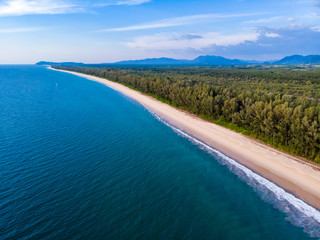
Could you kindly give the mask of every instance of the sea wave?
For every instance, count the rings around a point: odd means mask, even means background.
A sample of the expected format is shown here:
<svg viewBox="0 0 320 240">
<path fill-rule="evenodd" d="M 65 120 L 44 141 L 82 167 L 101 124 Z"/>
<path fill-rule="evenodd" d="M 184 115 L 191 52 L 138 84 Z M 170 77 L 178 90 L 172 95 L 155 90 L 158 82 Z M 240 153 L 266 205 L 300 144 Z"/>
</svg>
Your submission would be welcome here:
<svg viewBox="0 0 320 240">
<path fill-rule="evenodd" d="M 188 134 L 182 130 L 174 126 L 155 113 L 151 112 L 154 116 L 157 119 L 172 129 L 178 134 L 186 138 L 196 145 L 210 154 L 214 155 L 215 157 L 222 165 L 226 165 L 232 173 L 239 177 L 243 181 L 253 188 L 265 202 L 274 205 L 272 206 L 286 214 L 286 220 L 290 222 L 294 225 L 303 228 L 305 232 L 309 234 L 311 237 L 320 239 L 320 211 L 286 191 L 272 182 L 261 176 L 222 153 L 196 138 Z"/>
</svg>

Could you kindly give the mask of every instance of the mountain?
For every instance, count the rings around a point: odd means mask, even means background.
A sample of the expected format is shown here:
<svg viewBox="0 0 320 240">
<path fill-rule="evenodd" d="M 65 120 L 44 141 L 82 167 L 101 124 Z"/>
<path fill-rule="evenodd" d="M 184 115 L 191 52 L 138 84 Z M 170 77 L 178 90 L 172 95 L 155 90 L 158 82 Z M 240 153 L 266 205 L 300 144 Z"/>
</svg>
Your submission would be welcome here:
<svg viewBox="0 0 320 240">
<path fill-rule="evenodd" d="M 296 55 L 288 56 L 280 60 L 274 61 L 268 61 L 264 62 L 260 61 L 248 60 L 230 59 L 219 56 L 208 55 L 206 56 L 200 56 L 192 60 L 179 59 L 165 58 L 150 58 L 139 60 L 133 60 L 121 61 L 114 63 L 90 64 L 79 63 L 71 62 L 59 62 L 61 63 L 53 62 L 48 62 L 42 61 L 35 64 L 40 65 L 53 65 L 76 66 L 91 66 L 100 67 L 104 66 L 125 65 L 138 65 L 161 66 L 222 66 L 245 65 L 253 65 L 257 64 L 270 65 L 300 65 L 307 64 L 320 65 L 320 55 L 307 55 L 309 56 Z"/>
<path fill-rule="evenodd" d="M 181 60 L 169 58 L 146 58 L 148 59 L 136 60 L 132 60 L 122 61 L 114 63 L 114 64 L 121 65 L 182 65 L 187 64 L 191 61 L 187 60 Z"/>
<path fill-rule="evenodd" d="M 278 61 L 273 62 L 273 64 L 280 65 L 294 65 L 309 64 L 320 65 L 320 55 L 310 55 L 306 56 L 298 55 L 291 55 L 293 56 L 288 56 Z"/>
<path fill-rule="evenodd" d="M 85 65 L 84 63 L 70 62 L 55 62 L 39 61 L 41 62 L 37 62 L 36 65 L 57 65 L 72 66 L 78 66 Z"/>
<path fill-rule="evenodd" d="M 214 56 L 208 55 L 206 56 L 200 56 L 193 60 L 191 60 L 192 64 L 195 65 L 243 65 L 252 64 L 251 62 L 247 61 L 240 60 L 236 59 L 229 59 L 219 56 Z"/>
<path fill-rule="evenodd" d="M 309 56 L 296 55 L 288 56 L 280 60 L 276 61 L 262 61 L 248 60 L 230 59 L 219 56 L 208 55 L 206 56 L 200 56 L 192 60 L 183 60 L 167 58 L 155 58 L 139 60 L 134 60 L 124 61 L 113 63 L 116 65 L 181 65 L 204 66 L 221 66 L 244 65 L 253 65 L 257 64 L 272 65 L 298 65 L 309 64 L 320 65 L 320 55 L 307 55 Z"/>
<path fill-rule="evenodd" d="M 203 66 L 210 66 L 231 65 L 242 65 L 253 64 L 257 63 L 252 61 L 252 62 L 235 59 L 228 59 L 223 57 L 217 56 L 212 56 L 209 55 L 205 56 L 200 56 L 192 60 L 179 59 L 165 58 L 153 58 L 149 59 L 137 60 L 122 61 L 114 63 L 114 64 L 119 65 L 182 65 Z"/>
</svg>

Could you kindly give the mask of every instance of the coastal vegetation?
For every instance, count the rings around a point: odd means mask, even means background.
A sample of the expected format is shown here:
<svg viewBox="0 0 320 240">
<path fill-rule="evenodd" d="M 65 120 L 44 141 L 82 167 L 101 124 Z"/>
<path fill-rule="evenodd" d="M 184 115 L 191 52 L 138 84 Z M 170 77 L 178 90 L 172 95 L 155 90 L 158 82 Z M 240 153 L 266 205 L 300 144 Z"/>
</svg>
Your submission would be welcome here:
<svg viewBox="0 0 320 240">
<path fill-rule="evenodd" d="M 55 68 L 88 74 L 118 82 L 152 96 L 171 105 L 193 113 L 203 118 L 260 140 L 279 149 L 308 158 L 316 162 L 320 163 L 320 75 L 320 69 L 313 67 L 271 67 L 255 66 L 237 68 L 233 67 L 216 68 L 212 67 L 146 67 L 114 66 L 106 67 L 84 66 L 54 66 Z"/>
</svg>

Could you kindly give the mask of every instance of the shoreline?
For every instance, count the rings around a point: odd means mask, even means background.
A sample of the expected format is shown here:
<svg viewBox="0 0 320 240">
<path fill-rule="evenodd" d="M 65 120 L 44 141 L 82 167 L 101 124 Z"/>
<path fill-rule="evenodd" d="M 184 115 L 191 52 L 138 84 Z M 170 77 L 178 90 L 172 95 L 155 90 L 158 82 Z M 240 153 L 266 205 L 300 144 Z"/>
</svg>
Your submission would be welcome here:
<svg viewBox="0 0 320 240">
<path fill-rule="evenodd" d="M 49 67 L 49 69 L 64 72 L 86 78 L 87 79 L 101 83 L 137 101 L 150 111 L 155 113 L 169 123 L 214 148 L 263 177 L 269 180 L 310 205 L 320 210 L 320 166 L 306 161 L 273 148 L 241 134 L 202 119 L 198 117 L 159 101 L 147 95 L 129 88 L 121 84 L 98 77 L 70 71 L 55 69 Z"/>
</svg>

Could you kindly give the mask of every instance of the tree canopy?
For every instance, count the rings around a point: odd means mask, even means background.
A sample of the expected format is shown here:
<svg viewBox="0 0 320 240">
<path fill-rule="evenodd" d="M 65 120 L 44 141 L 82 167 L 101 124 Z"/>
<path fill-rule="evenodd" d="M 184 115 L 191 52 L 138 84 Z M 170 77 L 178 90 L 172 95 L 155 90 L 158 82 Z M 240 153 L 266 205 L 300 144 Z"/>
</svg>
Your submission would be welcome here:
<svg viewBox="0 0 320 240">
<path fill-rule="evenodd" d="M 270 67 L 266 69 L 257 67 L 243 68 L 180 67 L 78 67 L 55 66 L 57 68 L 79 72 L 104 78 L 121 83 L 153 96 L 174 106 L 181 108 L 199 116 L 256 138 L 285 151 L 320 162 L 320 107 L 319 103 L 320 95 L 320 70 L 316 68 L 300 67 L 294 67 L 278 68 Z"/>
</svg>

